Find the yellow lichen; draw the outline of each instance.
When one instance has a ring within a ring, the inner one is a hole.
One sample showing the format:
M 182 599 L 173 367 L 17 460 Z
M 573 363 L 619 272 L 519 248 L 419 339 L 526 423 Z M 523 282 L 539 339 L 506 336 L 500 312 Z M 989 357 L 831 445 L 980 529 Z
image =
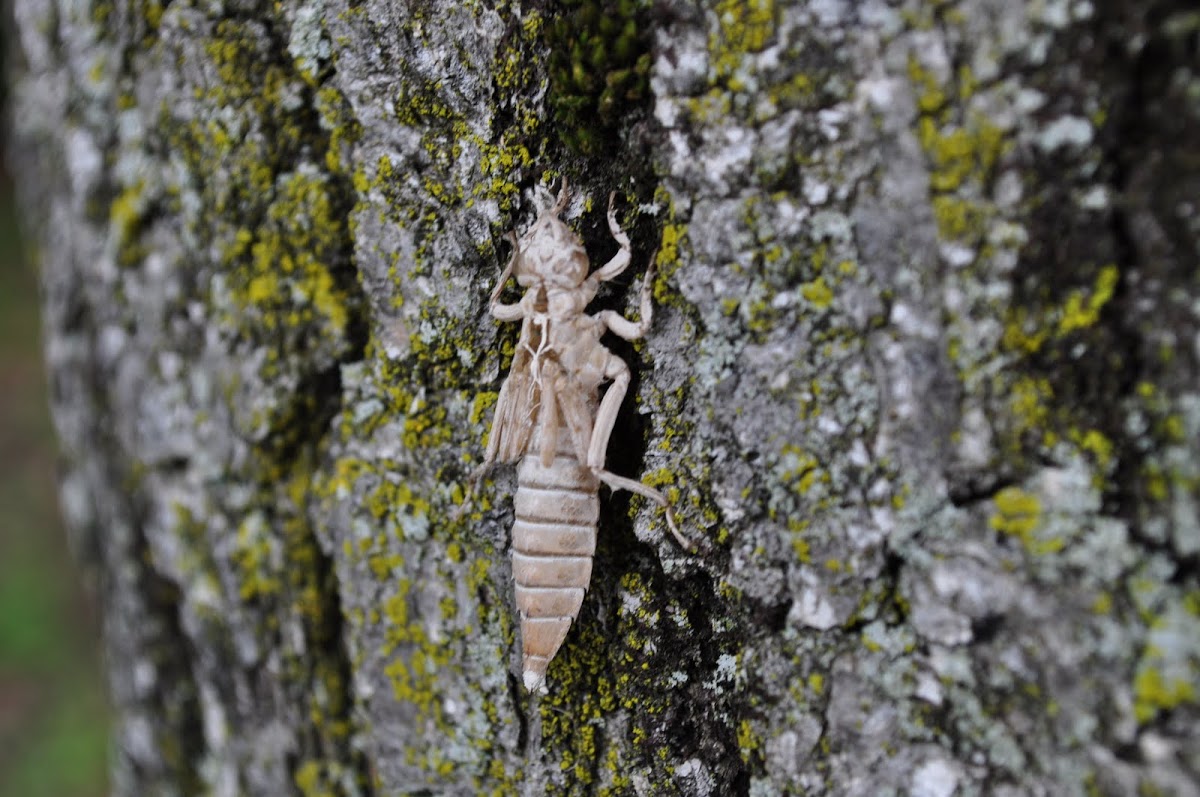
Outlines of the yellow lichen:
M 989 524 L 992 528 L 1003 533 L 1013 535 L 1025 540 L 1030 538 L 1040 519 L 1041 503 L 1036 496 L 1014 487 L 1002 489 L 995 497 L 994 501 L 997 511 L 990 519 Z
M 1196 702 L 1196 686 L 1194 682 L 1179 677 L 1167 679 L 1153 664 L 1143 664 L 1134 678 L 1134 713 L 1139 722 L 1144 723 L 1154 718 L 1160 711 L 1171 709 L 1185 702 Z
M 1112 297 L 1119 277 L 1119 271 L 1115 265 L 1107 265 L 1101 269 L 1091 293 L 1087 295 L 1080 291 L 1075 291 L 1070 294 L 1062 310 L 1058 325 L 1058 335 L 1064 335 L 1076 330 L 1093 326 L 1098 319 L 1101 311 Z
M 737 743 L 743 761 L 748 763 L 762 746 L 762 740 L 755 731 L 752 723 L 748 720 L 743 719 L 739 724 L 737 730 Z
M 833 292 L 825 281 L 824 277 L 820 277 L 815 280 L 801 285 L 801 295 L 817 309 L 825 309 L 829 307 L 833 299 Z

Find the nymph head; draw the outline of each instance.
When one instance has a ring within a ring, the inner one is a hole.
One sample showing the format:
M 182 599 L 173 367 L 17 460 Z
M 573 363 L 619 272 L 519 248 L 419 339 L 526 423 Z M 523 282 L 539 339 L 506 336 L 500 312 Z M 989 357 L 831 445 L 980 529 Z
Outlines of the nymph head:
M 569 199 L 565 178 L 563 186 L 554 205 L 542 211 L 533 225 L 519 240 L 517 260 L 514 269 L 517 281 L 523 288 L 540 282 L 570 289 L 582 284 L 587 276 L 590 266 L 586 251 L 579 236 L 559 218 Z

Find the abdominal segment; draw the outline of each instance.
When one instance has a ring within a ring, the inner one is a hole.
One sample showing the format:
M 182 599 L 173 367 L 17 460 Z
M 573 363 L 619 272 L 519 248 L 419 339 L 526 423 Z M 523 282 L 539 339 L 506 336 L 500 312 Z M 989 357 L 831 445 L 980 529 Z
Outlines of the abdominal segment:
M 517 492 L 514 501 L 516 519 L 512 531 L 512 562 L 517 606 L 520 614 L 523 646 L 523 678 L 526 688 L 532 691 L 541 686 L 549 662 L 560 648 L 578 612 L 590 581 L 599 510 L 598 481 L 587 468 L 581 466 L 565 439 L 560 439 L 557 453 L 549 467 L 544 467 L 538 456 L 526 456 L 519 467 Z

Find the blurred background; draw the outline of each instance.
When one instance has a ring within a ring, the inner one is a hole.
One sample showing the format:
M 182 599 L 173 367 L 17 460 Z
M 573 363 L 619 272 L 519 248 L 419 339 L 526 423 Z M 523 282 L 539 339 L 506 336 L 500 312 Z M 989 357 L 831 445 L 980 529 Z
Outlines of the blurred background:
M 0 797 L 88 797 L 106 794 L 108 720 L 100 664 L 97 608 L 94 595 L 84 589 L 82 574 L 70 560 L 58 512 L 55 478 L 55 443 L 48 415 L 38 312 L 37 270 L 23 255 L 9 177 L 0 166 Z

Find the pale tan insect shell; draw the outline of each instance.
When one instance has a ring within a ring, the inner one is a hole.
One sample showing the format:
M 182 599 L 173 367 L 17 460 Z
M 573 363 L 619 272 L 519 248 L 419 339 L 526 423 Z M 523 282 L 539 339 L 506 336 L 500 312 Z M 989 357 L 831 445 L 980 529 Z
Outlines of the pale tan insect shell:
M 518 245 L 519 251 L 514 270 L 518 284 L 524 287 L 540 282 L 546 282 L 568 288 L 580 285 L 586 279 L 589 269 L 589 261 L 581 240 L 574 231 L 558 218 L 553 207 L 542 212 L 534 224 L 521 238 Z

